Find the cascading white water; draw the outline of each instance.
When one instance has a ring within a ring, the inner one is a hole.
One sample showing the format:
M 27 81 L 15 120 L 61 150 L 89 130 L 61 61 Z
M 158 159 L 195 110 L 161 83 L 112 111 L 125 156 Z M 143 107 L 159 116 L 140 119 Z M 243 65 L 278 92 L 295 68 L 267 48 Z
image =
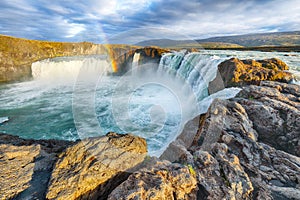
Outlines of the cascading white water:
M 231 98 L 239 91 L 235 89 L 226 89 L 208 97 L 207 88 L 208 83 L 216 76 L 217 64 L 223 60 L 215 57 L 198 53 L 187 53 L 183 51 L 164 54 L 160 61 L 159 67 L 152 63 L 139 66 L 140 53 L 133 55 L 132 69 L 138 68 L 138 73 L 129 73 L 133 76 L 110 76 L 111 69 L 105 57 L 97 56 L 62 58 L 49 59 L 33 63 L 32 68 L 33 81 L 19 84 L 11 88 L 2 90 L 0 94 L 0 102 L 3 106 L 0 110 L 0 120 L 4 123 L 0 127 L 0 131 L 18 134 L 24 138 L 47 139 L 63 139 L 72 140 L 80 138 L 103 135 L 110 131 L 121 133 L 131 132 L 147 139 L 149 154 L 159 156 L 164 150 L 179 134 L 186 121 L 201 113 L 205 113 L 214 98 Z M 147 71 L 153 66 L 153 70 Z
M 132 68 L 137 68 L 138 66 L 140 57 L 140 53 L 135 53 L 133 57 L 132 66 Z
M 131 74 L 135 76 L 136 76 L 138 75 L 139 67 L 140 53 L 134 53 L 134 54 L 131 67 Z
M 35 80 L 53 80 L 56 82 L 70 82 L 68 81 L 74 82 L 79 75 L 80 74 L 86 74 L 88 79 L 88 75 L 99 75 L 106 74 L 112 71 L 109 66 L 109 64 L 106 59 L 106 56 L 89 56 L 85 57 L 62 57 L 34 62 L 31 67 L 32 71 L 32 75 Z
M 131 132 L 147 139 L 150 154 L 158 156 L 165 150 L 169 143 L 173 141 L 181 131 L 187 121 L 202 113 L 206 112 L 212 101 L 216 98 L 228 99 L 235 96 L 240 90 L 236 88 L 225 89 L 213 95 L 208 95 L 208 83 L 216 77 L 218 64 L 224 60 L 217 57 L 195 53 L 186 54 L 184 51 L 164 54 L 161 59 L 158 68 L 155 64 L 151 65 L 147 63 L 138 66 L 139 72 L 137 77 L 135 73 L 131 76 L 123 76 L 117 85 L 118 90 L 117 94 L 122 94 L 122 96 L 116 95 L 112 98 L 112 107 L 114 120 L 119 128 L 127 132 Z
M 172 53 L 168 53 L 162 56 L 158 70 L 160 74 L 164 70 L 180 79 L 184 80 L 192 89 L 197 99 L 200 100 L 208 96 L 208 92 L 207 89 L 209 82 L 213 80 L 216 76 L 218 67 L 217 68 L 218 64 L 226 59 L 215 56 L 204 55 L 200 53 L 193 53 L 185 54 L 182 52 L 174 52 Z
M 240 90 L 235 88 L 225 89 L 212 95 L 208 95 L 207 88 L 208 83 L 216 76 L 218 63 L 232 56 L 244 58 L 249 58 L 249 52 L 215 51 L 188 54 L 184 51 L 164 54 L 161 59 L 158 67 L 152 63 L 137 66 L 140 54 L 133 55 L 133 68 L 138 68 L 138 74 L 128 73 L 133 76 L 109 76 L 111 70 L 105 56 L 72 57 L 57 58 L 36 62 L 32 66 L 33 81 L 4 85 L 0 85 L 0 132 L 18 135 L 24 138 L 45 139 L 57 139 L 74 140 L 79 138 L 103 135 L 110 131 L 121 133 L 129 132 L 146 138 L 149 154 L 159 156 L 168 145 L 177 137 L 186 121 L 201 113 L 206 112 L 211 102 L 216 98 L 231 98 Z M 288 63 L 291 68 L 299 74 L 299 67 L 300 57 L 299 53 L 292 53 L 296 56 L 285 56 L 286 53 L 277 53 L 251 52 L 251 58 L 256 59 L 278 57 Z M 70 80 L 72 84 L 64 84 Z M 81 135 L 79 130 L 83 130 Z

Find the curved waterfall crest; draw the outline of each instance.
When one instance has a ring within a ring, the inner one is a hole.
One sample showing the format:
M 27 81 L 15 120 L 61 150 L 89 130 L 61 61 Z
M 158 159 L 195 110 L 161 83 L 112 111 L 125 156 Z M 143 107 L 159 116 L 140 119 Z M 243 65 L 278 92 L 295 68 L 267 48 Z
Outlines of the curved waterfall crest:
M 164 53 L 158 63 L 150 62 L 146 63 L 142 53 L 136 52 L 132 57 L 131 67 L 126 66 L 128 70 L 124 75 L 114 74 L 106 57 L 96 56 L 66 57 L 43 60 L 32 64 L 32 75 L 34 79 L 31 83 L 34 87 L 41 88 L 31 92 L 25 84 L 24 93 L 28 93 L 24 99 L 27 104 L 36 103 L 35 108 L 40 110 L 38 117 L 35 112 L 28 114 L 36 120 L 41 120 L 40 124 L 49 124 L 49 127 L 44 127 L 43 132 L 38 129 L 34 129 L 29 133 L 38 139 L 44 138 L 79 139 L 106 134 L 107 132 L 130 133 L 146 138 L 149 150 L 149 154 L 159 156 L 166 148 L 179 134 L 187 121 L 202 113 L 206 112 L 211 102 L 216 98 L 231 98 L 240 90 L 236 89 L 226 89 L 212 95 L 208 94 L 208 83 L 216 77 L 218 64 L 224 60 L 215 56 L 205 55 L 199 52 L 191 53 L 184 51 Z M 57 129 L 58 135 L 51 135 L 53 128 Z M 13 128 L 21 126 L 23 122 L 18 122 Z M 12 120 L 7 122 L 7 126 L 16 122 Z M 19 97 L 13 101 L 23 101 Z M 43 87 L 45 83 L 48 87 Z

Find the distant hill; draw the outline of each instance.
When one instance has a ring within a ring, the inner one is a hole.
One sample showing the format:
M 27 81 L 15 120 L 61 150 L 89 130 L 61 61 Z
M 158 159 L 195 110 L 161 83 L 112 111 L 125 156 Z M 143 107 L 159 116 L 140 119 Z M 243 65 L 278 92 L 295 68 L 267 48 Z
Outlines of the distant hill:
M 266 33 L 254 34 L 240 35 L 234 36 L 214 37 L 205 39 L 189 40 L 177 40 L 163 39 L 151 40 L 143 41 L 136 44 L 142 46 L 149 46 L 172 47 L 192 47 L 215 48 L 227 48 L 246 47 L 250 47 L 273 46 L 300 46 L 300 31 L 295 31 L 293 32 Z
M 171 47 L 184 45 L 188 44 L 193 45 L 198 45 L 198 42 L 194 40 L 180 40 L 162 39 L 151 39 L 153 40 L 148 40 L 140 42 L 135 45 L 140 46 L 152 46 L 167 47 Z
M 295 46 L 300 45 L 300 31 L 295 31 L 293 32 L 286 32 L 272 33 L 252 34 L 233 36 L 219 37 L 215 37 L 206 39 L 196 40 L 196 41 L 200 43 L 209 42 L 221 42 L 232 43 L 247 47 L 270 46 Z

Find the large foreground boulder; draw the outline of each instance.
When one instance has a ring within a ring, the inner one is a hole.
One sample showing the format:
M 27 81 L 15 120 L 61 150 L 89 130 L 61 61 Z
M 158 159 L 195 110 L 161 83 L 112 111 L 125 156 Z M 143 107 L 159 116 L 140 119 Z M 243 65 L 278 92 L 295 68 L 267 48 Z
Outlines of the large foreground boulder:
M 148 166 L 137 171 L 130 175 L 128 179 L 115 189 L 109 196 L 108 200 L 120 200 L 143 199 L 163 199 L 167 200 L 184 199 L 188 200 L 191 199 L 195 199 L 195 192 L 197 187 L 196 174 L 187 166 L 182 165 L 175 163 L 171 163 L 167 161 L 152 161 L 152 165 Z
M 219 172 L 228 186 L 228 192 L 237 186 L 241 187 L 234 192 L 235 196 L 243 194 L 236 199 L 244 199 L 243 195 L 247 194 L 247 196 L 256 199 L 289 199 L 298 198 L 300 193 L 299 187 L 300 173 L 300 162 L 299 158 L 279 150 L 266 144 L 257 141 L 257 137 L 261 134 L 253 128 L 253 123 L 249 118 L 245 109 L 242 105 L 234 101 L 224 101 L 215 101 L 210 110 L 207 116 L 199 138 L 194 138 L 198 141 L 198 145 L 191 147 L 195 162 L 194 164 L 199 168 L 199 174 L 203 173 L 201 170 L 206 160 L 214 160 L 218 161 L 220 168 Z M 220 155 L 222 159 L 227 157 L 232 159 L 224 159 L 235 163 L 235 170 L 245 172 L 239 175 L 236 173 L 230 173 L 229 169 L 233 170 L 234 168 L 224 168 L 224 161 L 220 160 Z M 205 178 L 203 184 L 204 191 L 203 195 L 207 194 L 208 196 L 215 195 L 215 190 L 209 190 L 210 187 L 204 187 L 208 184 Z M 218 127 L 220 131 L 216 133 L 219 137 L 216 137 L 214 132 L 210 132 L 210 126 Z M 223 121 L 214 121 L 217 113 L 223 117 Z M 208 153 L 214 159 L 207 159 L 207 156 L 202 156 Z M 235 175 L 239 179 L 232 179 L 231 174 Z M 250 182 L 254 190 L 251 192 Z M 202 160 L 200 163 L 198 153 Z M 215 176 L 216 181 L 219 176 Z M 247 187 L 248 191 L 244 192 Z M 210 166 L 215 168 L 215 165 Z M 205 150 L 207 153 L 203 153 Z
M 128 134 L 121 135 L 116 133 L 110 133 L 105 136 L 90 138 L 80 141 L 72 142 L 52 140 L 27 140 L 14 136 L 4 134 L 0 134 L 0 199 L 14 199 L 16 200 L 31 199 L 106 199 L 108 194 L 131 174 L 135 170 L 134 167 L 143 161 L 147 151 L 146 141 L 144 139 Z
M 48 190 L 46 196 L 47 199 L 66 199 L 70 200 L 75 199 L 105 199 L 111 190 L 117 186 L 128 177 L 131 169 L 143 161 L 147 152 L 146 141 L 139 137 L 134 136 L 130 134 L 121 135 L 114 133 L 110 133 L 103 137 L 86 139 L 69 148 L 59 156 L 59 158 L 54 167 L 49 184 Z
M 57 158 L 57 154 L 73 143 L 73 142 L 50 140 L 25 140 L 18 137 L 4 134 L 0 134 L 0 199 L 44 199 L 44 195 L 47 189 L 47 186 L 53 166 Z
M 10 199 L 16 196 L 30 187 L 30 182 L 32 178 L 34 171 L 35 166 L 34 161 L 36 157 L 40 154 L 40 146 L 36 145 L 24 146 L 17 146 L 5 144 L 0 144 L 0 169 L 1 167 L 0 176 L 0 199 Z
M 273 81 L 277 81 L 287 83 L 291 82 L 293 80 L 293 76 L 290 72 L 284 71 L 290 68 L 282 61 L 276 58 L 267 59 L 263 60 L 253 60 L 249 59 L 245 60 L 240 60 L 237 58 L 232 58 L 219 64 L 218 69 L 218 76 L 209 84 L 209 88 L 210 94 L 214 93 L 222 88 L 220 88 L 220 84 L 222 84 L 222 87 L 227 87 L 242 86 L 252 84 L 258 84 L 262 81 L 266 80 Z

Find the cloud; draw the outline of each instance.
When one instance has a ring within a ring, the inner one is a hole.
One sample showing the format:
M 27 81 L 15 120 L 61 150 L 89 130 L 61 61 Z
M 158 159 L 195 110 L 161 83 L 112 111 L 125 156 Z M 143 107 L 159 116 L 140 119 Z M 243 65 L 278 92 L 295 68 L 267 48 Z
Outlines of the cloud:
M 275 31 L 286 31 L 299 30 L 300 24 L 300 4 L 299 0 L 292 0 L 288 1 L 280 0 L 266 0 L 262 1 L 256 0 L 226 0 L 228 1 L 218 0 L 213 1 L 207 0 L 191 0 L 187 1 L 177 0 L 97 0 L 75 1 L 71 0 L 59 1 L 36 0 L 36 1 L 25 0 L 21 1 L 13 0 L 2 0 L 0 3 L 0 33 L 33 39 L 40 39 L 60 41 L 91 41 L 96 42 L 107 41 L 107 38 L 111 38 L 111 42 L 116 41 L 123 43 L 128 43 L 139 40 L 158 38 L 169 38 L 173 39 L 188 38 L 202 38 L 213 36 Z

